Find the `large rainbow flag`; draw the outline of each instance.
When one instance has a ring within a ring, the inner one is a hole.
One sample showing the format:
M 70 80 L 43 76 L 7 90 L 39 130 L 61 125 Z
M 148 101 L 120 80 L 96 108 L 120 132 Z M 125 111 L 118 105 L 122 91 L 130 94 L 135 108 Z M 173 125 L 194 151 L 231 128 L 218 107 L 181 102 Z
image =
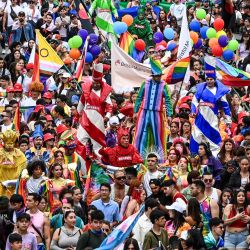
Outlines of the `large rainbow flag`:
M 121 35 L 120 42 L 119 46 L 128 54 L 129 54 L 131 57 L 133 52 L 135 41 L 131 34 L 128 31 L 126 32 Z
M 190 62 L 190 58 L 189 56 L 175 62 L 164 70 L 163 74 L 164 74 L 162 79 L 169 85 L 179 83 L 177 82 L 182 82 L 184 79 Z
M 250 86 L 250 74 L 242 70 L 236 68 L 217 58 L 216 61 L 216 69 L 218 74 L 222 77 L 221 82 L 226 85 L 229 86 L 235 87 Z

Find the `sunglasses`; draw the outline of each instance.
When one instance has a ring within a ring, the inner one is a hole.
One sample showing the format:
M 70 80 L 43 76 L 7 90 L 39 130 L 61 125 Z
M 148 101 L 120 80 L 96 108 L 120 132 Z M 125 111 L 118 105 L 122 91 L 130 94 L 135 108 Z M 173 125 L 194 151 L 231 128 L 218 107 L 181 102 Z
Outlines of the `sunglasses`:
M 204 179 L 204 182 L 207 183 L 212 183 L 213 180 L 211 179 Z
M 124 176 L 120 177 L 116 177 L 117 180 L 125 180 L 127 178 Z
M 109 232 L 111 230 L 109 229 L 102 228 L 102 231 L 105 232 Z

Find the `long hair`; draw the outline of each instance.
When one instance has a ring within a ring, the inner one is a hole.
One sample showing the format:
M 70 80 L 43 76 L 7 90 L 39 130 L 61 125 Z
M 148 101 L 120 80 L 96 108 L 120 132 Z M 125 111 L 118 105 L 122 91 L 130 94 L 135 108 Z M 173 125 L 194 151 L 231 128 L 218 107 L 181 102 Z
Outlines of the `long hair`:
M 226 163 L 225 160 L 225 153 L 226 155 L 225 145 L 228 141 L 229 142 L 233 145 L 232 149 L 230 153 L 230 157 L 233 158 L 234 156 L 235 149 L 235 145 L 234 141 L 230 138 L 229 138 L 224 141 L 222 146 L 218 154 L 218 157 L 222 164 Z
M 176 230 L 177 229 L 182 226 L 185 222 L 185 218 L 184 218 L 183 214 L 175 210 L 174 209 L 174 214 L 175 214 L 173 219 L 173 223 Z
M 212 156 L 212 151 L 211 153 L 210 146 L 206 143 L 202 142 L 198 145 L 201 146 L 203 146 L 205 151 L 206 155 L 208 158 Z M 200 160 L 202 160 L 202 157 L 200 157 Z
M 248 206 L 246 193 L 245 193 L 244 189 L 241 189 L 241 188 L 235 192 L 233 198 L 232 202 L 235 209 L 238 207 L 237 196 L 241 191 L 244 195 L 245 197 L 244 205 L 244 209 Z
M 129 238 L 125 241 L 124 248 L 122 249 L 127 250 L 128 250 L 129 245 L 132 244 L 134 248 L 134 250 L 140 250 L 137 240 L 136 240 L 132 238 Z
M 54 176 L 53 171 L 56 166 L 60 166 L 63 171 L 63 168 L 61 164 L 57 163 L 53 164 L 49 169 L 49 178 L 54 178 Z M 63 175 L 63 172 L 62 173 Z
M 202 222 L 200 207 L 200 205 L 197 199 L 195 198 L 190 198 L 188 201 L 188 212 L 187 210 L 188 216 L 189 216 L 195 221 L 197 226 Z

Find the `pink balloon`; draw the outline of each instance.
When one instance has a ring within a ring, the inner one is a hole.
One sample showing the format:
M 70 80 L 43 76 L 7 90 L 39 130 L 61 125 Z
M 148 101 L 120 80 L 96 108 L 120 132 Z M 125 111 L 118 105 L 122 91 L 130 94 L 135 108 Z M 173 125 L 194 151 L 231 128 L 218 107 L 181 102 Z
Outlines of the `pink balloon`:
M 78 11 L 80 12 L 78 13 L 80 18 L 83 19 L 88 19 L 89 18 L 85 10 L 86 9 L 82 9 Z

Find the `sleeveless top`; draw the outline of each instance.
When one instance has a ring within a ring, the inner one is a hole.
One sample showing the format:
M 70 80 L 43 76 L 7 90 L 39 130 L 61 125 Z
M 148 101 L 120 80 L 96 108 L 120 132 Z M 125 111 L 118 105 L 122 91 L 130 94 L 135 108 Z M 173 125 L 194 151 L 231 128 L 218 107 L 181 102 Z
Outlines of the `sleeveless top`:
M 203 224 L 203 228 L 202 232 L 203 236 L 209 235 L 208 234 L 210 230 L 209 225 L 209 221 L 210 221 L 212 217 L 211 212 L 211 207 L 210 202 L 211 204 L 211 199 L 210 197 L 206 197 L 200 204 L 201 215 L 202 217 Z
M 216 188 L 212 188 L 212 193 L 209 197 L 215 201 L 218 202 L 219 200 L 218 194 Z
M 69 247 L 73 247 L 75 248 L 77 244 L 79 238 L 81 234 L 80 228 L 74 227 L 73 232 L 69 232 L 65 227 L 66 226 L 62 226 L 59 230 L 59 234 L 58 245 L 59 247 L 65 249 Z
M 34 214 L 31 214 L 29 210 L 27 212 L 30 216 L 31 217 L 31 221 L 32 224 L 30 224 L 28 230 L 28 232 L 32 233 L 37 237 L 39 236 L 40 237 L 36 231 L 32 226 L 32 225 L 33 224 L 36 228 L 41 234 L 43 236 L 44 217 L 44 216 L 43 212 L 39 211 Z
M 247 227 L 247 223 L 245 223 L 240 219 L 237 220 L 230 224 L 230 227 L 241 228 L 245 228 Z M 235 217 L 237 213 L 236 209 L 233 207 L 232 206 L 230 213 L 228 217 L 228 219 Z M 245 207 L 244 211 L 247 216 L 248 214 L 247 207 L 246 209 Z

